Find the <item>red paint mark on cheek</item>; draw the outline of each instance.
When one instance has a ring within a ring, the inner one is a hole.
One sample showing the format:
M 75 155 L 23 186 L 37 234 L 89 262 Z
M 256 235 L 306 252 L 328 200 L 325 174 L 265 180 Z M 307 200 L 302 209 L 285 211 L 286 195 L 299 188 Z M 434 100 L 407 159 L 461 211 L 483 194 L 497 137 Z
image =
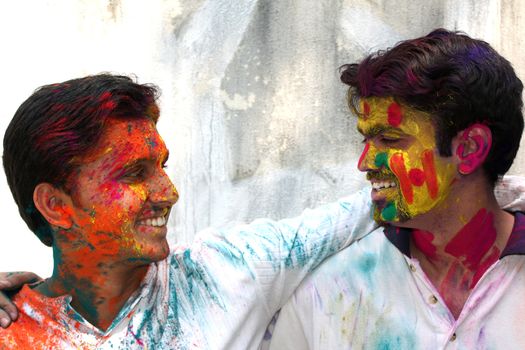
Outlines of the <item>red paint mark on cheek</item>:
M 413 186 L 421 186 L 426 183 L 429 196 L 433 199 L 437 198 L 438 190 L 438 185 L 434 161 L 433 150 L 426 150 L 422 153 L 421 158 L 423 169 L 414 168 L 409 171 L 406 168 L 404 158 L 402 153 L 397 153 L 392 156 L 390 160 L 390 167 L 398 179 L 404 197 L 408 204 L 413 204 Z
M 426 255 L 433 258 L 436 254 L 436 248 L 432 242 L 435 236 L 431 232 L 420 230 L 414 229 L 413 234 L 414 244 Z
M 358 169 L 362 169 L 362 164 L 369 150 L 370 146 L 371 145 L 367 142 L 365 145 L 364 149 L 358 161 Z
M 435 166 L 434 161 L 433 150 L 425 150 L 422 155 L 422 160 L 423 170 L 428 191 L 431 198 L 434 199 L 437 197 L 438 191 L 438 185 Z
M 479 210 L 475 216 L 463 227 L 445 247 L 445 251 L 453 256 L 463 258 L 463 264 L 472 270 L 478 270 L 482 259 L 496 241 L 497 234 L 494 225 L 494 221 L 493 214 L 483 208 Z
M 402 192 L 403 196 L 408 204 L 413 203 L 413 190 L 411 182 L 405 166 L 404 158 L 402 153 L 394 153 L 390 159 L 390 168 L 397 178 Z
M 419 169 L 411 169 L 409 172 L 409 177 L 411 182 L 416 186 L 421 186 L 424 184 L 425 180 L 425 175 L 423 171 Z
M 387 110 L 388 119 L 388 123 L 392 126 L 397 127 L 401 124 L 403 118 L 401 108 L 397 103 L 393 102 L 389 105 L 389 106 Z

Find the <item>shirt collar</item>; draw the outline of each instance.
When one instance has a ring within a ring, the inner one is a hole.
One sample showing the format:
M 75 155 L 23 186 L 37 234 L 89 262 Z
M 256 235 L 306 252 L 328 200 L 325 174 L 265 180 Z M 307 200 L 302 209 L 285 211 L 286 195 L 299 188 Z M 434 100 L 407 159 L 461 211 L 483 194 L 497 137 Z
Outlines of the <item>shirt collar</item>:
M 512 213 L 515 218 L 514 225 L 508 241 L 500 257 L 500 259 L 508 255 L 525 255 L 525 213 L 519 212 Z M 384 228 L 384 233 L 388 240 L 402 252 L 405 256 L 410 256 L 409 238 L 412 230 L 407 228 L 400 228 L 389 225 Z

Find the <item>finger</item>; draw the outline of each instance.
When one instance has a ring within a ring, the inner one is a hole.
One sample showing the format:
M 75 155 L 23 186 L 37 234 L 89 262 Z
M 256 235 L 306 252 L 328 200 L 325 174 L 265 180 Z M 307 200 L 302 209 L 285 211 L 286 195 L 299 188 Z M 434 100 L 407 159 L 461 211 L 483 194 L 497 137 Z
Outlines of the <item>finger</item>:
M 11 323 L 11 319 L 9 315 L 5 312 L 2 310 L 0 310 L 0 326 L 3 328 L 7 328 Z
M 4 290 L 11 287 L 11 282 L 7 281 L 9 280 L 0 279 L 0 290 Z
M 0 318 L 7 318 L 9 322 L 10 321 L 14 321 L 17 319 L 18 315 L 18 311 L 16 307 L 9 298 L 9 297 L 4 294 L 5 293 L 0 292 L 0 311 L 4 313 L 4 315 L 0 315 Z M 1 319 L 0 321 L 0 325 L 2 325 Z
M 31 272 L 14 272 L 8 274 L 0 283 L 3 282 L 4 287 L 1 289 L 11 290 L 21 288 L 23 284 L 33 283 L 42 279 L 39 276 Z

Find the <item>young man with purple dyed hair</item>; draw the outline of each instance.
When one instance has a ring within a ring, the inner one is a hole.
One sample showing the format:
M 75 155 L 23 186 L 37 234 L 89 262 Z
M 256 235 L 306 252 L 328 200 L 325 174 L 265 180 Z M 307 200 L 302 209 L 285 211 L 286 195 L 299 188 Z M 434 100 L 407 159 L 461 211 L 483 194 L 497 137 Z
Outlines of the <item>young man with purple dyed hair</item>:
M 273 333 L 271 349 L 457 349 L 496 349 L 525 348 L 522 326 L 525 322 L 525 213 L 502 210 L 496 201 L 493 185 L 510 167 L 517 152 L 523 128 L 522 103 L 522 84 L 509 63 L 485 42 L 473 39 L 463 34 L 438 29 L 423 37 L 402 42 L 390 49 L 370 55 L 359 63 L 346 65 L 342 68 L 341 80 L 350 87 L 348 97 L 350 107 L 358 115 L 358 130 L 364 137 L 362 154 L 357 167 L 366 174 L 372 185 L 371 197 L 374 204 L 374 217 L 381 227 L 327 260 L 305 280 L 282 310 Z

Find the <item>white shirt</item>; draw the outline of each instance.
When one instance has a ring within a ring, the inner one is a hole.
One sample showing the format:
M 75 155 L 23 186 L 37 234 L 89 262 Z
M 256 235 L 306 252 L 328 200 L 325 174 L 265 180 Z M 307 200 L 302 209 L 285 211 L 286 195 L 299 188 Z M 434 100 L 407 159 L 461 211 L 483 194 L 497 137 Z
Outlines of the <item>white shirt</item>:
M 328 259 L 311 275 L 307 278 L 281 311 L 273 332 L 270 348 L 275 350 L 330 349 L 525 349 L 525 255 L 525 215 L 517 212 L 513 232 L 500 260 L 490 267 L 474 288 L 457 320 L 453 316 L 416 260 L 408 256 L 408 232 L 400 234 L 380 228 Z
M 14 299 L 21 312 L 20 319 L 6 330 L 0 330 L 0 349 L 22 348 L 41 349 L 183 349 L 257 349 L 263 338 L 267 326 L 275 312 L 283 305 L 306 275 L 328 256 L 378 227 L 372 220 L 369 189 L 348 198 L 314 210 L 307 210 L 298 218 L 279 221 L 257 220 L 250 224 L 223 231 L 210 230 L 199 233 L 191 246 L 177 248 L 167 260 L 151 265 L 141 286 L 128 301 L 107 331 L 103 332 L 93 326 L 71 308 L 69 296 L 46 298 L 26 286 Z

